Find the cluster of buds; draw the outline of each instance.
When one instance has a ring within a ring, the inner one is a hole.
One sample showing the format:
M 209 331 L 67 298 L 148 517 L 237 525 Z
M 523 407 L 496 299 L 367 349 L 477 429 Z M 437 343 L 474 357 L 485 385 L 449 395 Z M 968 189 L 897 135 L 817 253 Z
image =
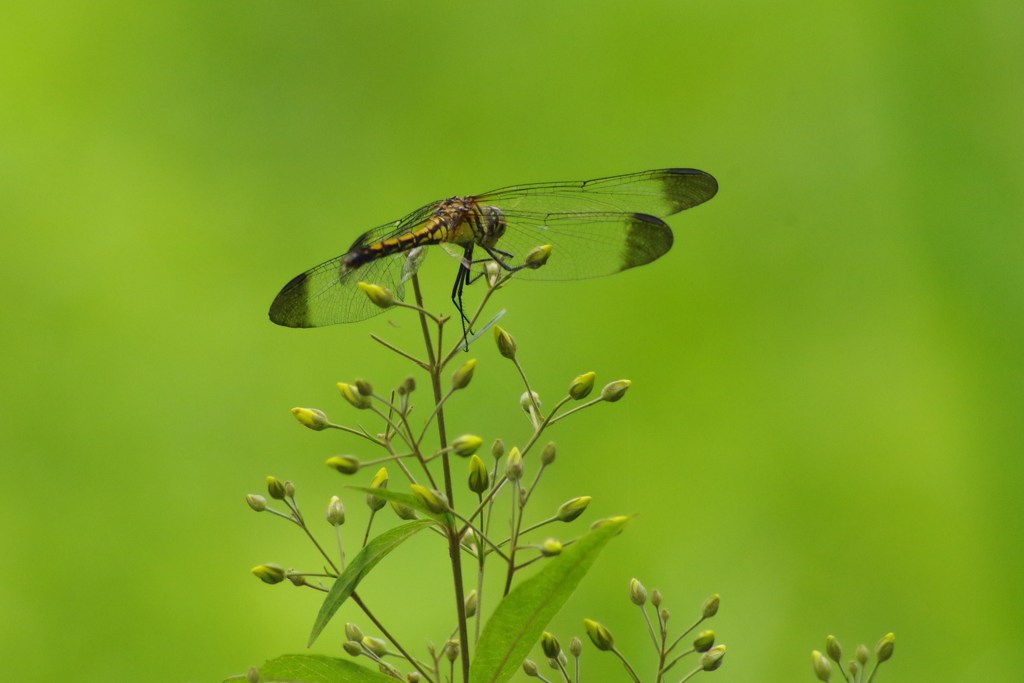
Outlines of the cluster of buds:
M 832 675 L 832 663 L 835 663 L 845 681 L 849 683 L 858 683 L 864 680 L 866 670 L 871 657 L 871 652 L 866 645 L 860 643 L 855 650 L 855 658 L 848 661 L 845 670 L 842 661 L 843 656 L 840 644 L 832 634 L 826 637 L 825 655 L 816 650 L 812 651 L 812 668 L 816 677 L 821 681 L 825 682 L 829 681 Z M 894 651 L 895 635 L 890 632 L 881 638 L 876 644 L 874 650 L 875 664 L 867 680 L 872 681 L 877 673 L 877 668 L 884 662 L 891 658 Z

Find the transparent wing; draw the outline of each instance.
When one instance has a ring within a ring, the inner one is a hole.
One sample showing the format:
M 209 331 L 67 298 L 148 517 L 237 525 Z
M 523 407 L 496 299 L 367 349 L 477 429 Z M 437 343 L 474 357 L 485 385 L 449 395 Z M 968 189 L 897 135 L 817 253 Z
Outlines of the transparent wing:
M 547 214 L 529 214 L 509 211 L 505 215 L 507 227 L 495 250 L 507 266 L 514 268 L 522 266 L 527 255 L 538 246 L 551 245 L 552 249 L 546 264 L 536 269 L 524 268 L 516 274 L 517 278 L 545 280 L 574 280 L 607 275 L 651 262 L 669 251 L 673 242 L 673 235 L 668 225 L 654 216 L 633 213 Z M 474 270 L 481 270 L 485 261 L 492 260 L 481 247 L 474 249 Z M 462 247 L 444 245 L 453 256 L 462 257 Z
M 593 180 L 528 184 L 494 190 L 474 197 L 482 205 L 494 205 L 507 212 L 558 213 L 641 213 L 661 217 L 667 216 L 700 204 L 712 198 L 718 190 L 717 180 L 709 174 L 695 169 L 659 169 Z
M 383 286 L 392 291 L 399 300 L 404 299 L 404 283 L 422 260 L 422 253 L 417 253 L 413 258 L 406 252 L 375 259 L 351 270 L 344 266 L 344 255 L 325 262 L 301 274 L 288 283 L 277 296 L 270 307 L 269 318 L 277 324 L 289 327 L 317 327 L 339 323 L 359 321 L 376 315 L 385 310 L 372 303 L 356 284 L 361 281 Z

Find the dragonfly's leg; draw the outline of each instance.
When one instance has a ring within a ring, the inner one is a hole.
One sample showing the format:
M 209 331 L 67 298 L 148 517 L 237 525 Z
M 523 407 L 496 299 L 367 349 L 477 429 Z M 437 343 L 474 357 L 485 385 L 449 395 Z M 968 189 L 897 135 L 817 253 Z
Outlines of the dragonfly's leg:
M 504 259 L 512 258 L 513 254 L 491 247 L 481 245 L 490 256 L 493 261 L 497 262 L 500 267 L 509 272 L 515 272 L 524 268 L 528 266 L 524 264 L 516 266 L 512 266 L 506 263 Z
M 469 330 L 469 320 L 464 311 L 463 296 L 463 290 L 465 285 L 469 280 L 471 273 L 470 266 L 472 262 L 473 242 L 466 246 L 452 292 L 452 300 L 460 315 L 463 328 L 464 339 L 468 338 Z

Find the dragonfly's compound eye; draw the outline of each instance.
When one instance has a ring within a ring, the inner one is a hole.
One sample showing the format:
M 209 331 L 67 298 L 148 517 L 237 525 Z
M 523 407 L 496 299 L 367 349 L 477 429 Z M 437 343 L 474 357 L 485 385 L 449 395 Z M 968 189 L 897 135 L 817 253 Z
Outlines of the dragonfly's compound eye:
M 506 228 L 506 221 L 503 213 L 500 208 L 493 206 L 487 206 L 482 208 L 484 234 L 487 238 L 494 239 L 500 238 L 505 232 Z

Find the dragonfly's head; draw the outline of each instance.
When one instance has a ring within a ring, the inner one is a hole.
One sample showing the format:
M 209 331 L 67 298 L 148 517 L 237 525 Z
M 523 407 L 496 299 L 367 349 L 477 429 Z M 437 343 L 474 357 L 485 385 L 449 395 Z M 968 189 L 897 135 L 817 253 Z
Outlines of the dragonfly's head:
M 486 246 L 491 247 L 495 246 L 496 242 L 504 235 L 506 228 L 506 222 L 504 214 L 500 208 L 493 206 L 484 206 L 480 208 L 480 229 L 479 241 Z

